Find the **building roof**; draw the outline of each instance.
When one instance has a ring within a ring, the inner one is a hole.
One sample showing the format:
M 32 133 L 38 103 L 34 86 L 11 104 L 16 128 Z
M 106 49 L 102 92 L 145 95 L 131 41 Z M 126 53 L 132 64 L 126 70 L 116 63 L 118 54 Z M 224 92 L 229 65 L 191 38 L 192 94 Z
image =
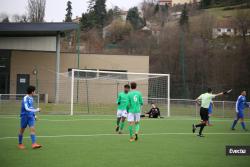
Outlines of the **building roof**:
M 216 22 L 215 27 L 216 28 L 236 28 L 236 26 L 234 22 L 232 21 L 234 20 L 225 19 L 224 20 L 220 20 Z
M 59 22 L 57 23 L 0 23 L 0 36 L 8 36 L 12 37 L 24 36 L 54 36 L 58 33 L 64 34 L 66 32 L 75 30 L 78 28 L 78 24 L 74 23 L 65 23 Z

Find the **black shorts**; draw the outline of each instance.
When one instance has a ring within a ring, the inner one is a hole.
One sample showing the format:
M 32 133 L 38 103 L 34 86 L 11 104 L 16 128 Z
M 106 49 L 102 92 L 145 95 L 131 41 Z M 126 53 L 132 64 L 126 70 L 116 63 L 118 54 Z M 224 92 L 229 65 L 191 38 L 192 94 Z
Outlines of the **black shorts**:
M 209 118 L 208 113 L 208 109 L 206 108 L 201 107 L 200 110 L 200 116 L 202 121 L 208 121 Z

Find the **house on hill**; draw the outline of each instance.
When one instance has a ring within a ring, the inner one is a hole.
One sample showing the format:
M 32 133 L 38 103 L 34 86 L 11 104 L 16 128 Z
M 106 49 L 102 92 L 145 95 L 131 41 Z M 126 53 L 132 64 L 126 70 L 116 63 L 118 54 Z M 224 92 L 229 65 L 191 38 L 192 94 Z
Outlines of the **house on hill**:
M 235 24 L 234 24 L 232 20 L 226 19 L 227 20 L 223 20 L 217 21 L 217 22 L 214 27 L 212 32 L 213 32 L 212 36 L 214 37 L 212 38 L 217 38 L 221 36 L 229 36 L 231 37 L 237 35 L 237 28 Z
M 158 4 L 161 5 L 166 5 L 166 4 L 171 7 L 171 6 L 180 5 L 187 3 L 195 4 L 200 2 L 202 0 L 158 0 Z

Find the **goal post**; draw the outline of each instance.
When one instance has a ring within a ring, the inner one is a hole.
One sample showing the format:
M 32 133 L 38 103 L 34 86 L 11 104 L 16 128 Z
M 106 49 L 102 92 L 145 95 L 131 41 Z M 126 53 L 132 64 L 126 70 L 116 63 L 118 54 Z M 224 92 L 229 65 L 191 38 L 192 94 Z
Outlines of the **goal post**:
M 155 103 L 160 109 L 162 114 L 169 117 L 170 115 L 170 74 L 141 73 L 113 71 L 95 70 L 88 70 L 72 69 L 68 75 L 70 78 L 71 85 L 70 92 L 70 115 L 81 114 L 89 114 L 87 113 L 96 114 L 114 114 L 116 109 L 116 100 L 119 92 L 123 91 L 123 86 L 132 82 L 136 82 L 138 86 L 138 90 L 142 92 L 143 97 L 145 105 L 143 107 L 142 112 L 146 112 L 151 108 L 151 103 Z

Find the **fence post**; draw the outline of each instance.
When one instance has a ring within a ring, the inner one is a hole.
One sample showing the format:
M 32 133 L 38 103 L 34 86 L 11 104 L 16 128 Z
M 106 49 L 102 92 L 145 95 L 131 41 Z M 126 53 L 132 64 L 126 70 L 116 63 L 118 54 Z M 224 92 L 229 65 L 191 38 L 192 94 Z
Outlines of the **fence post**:
M 223 118 L 225 118 L 225 104 L 223 100 L 222 103 L 223 107 L 222 105 L 223 111 Z
M 195 114 L 195 118 L 197 118 L 198 112 L 198 105 L 195 101 L 195 109 L 196 107 L 195 111 L 196 113 Z

